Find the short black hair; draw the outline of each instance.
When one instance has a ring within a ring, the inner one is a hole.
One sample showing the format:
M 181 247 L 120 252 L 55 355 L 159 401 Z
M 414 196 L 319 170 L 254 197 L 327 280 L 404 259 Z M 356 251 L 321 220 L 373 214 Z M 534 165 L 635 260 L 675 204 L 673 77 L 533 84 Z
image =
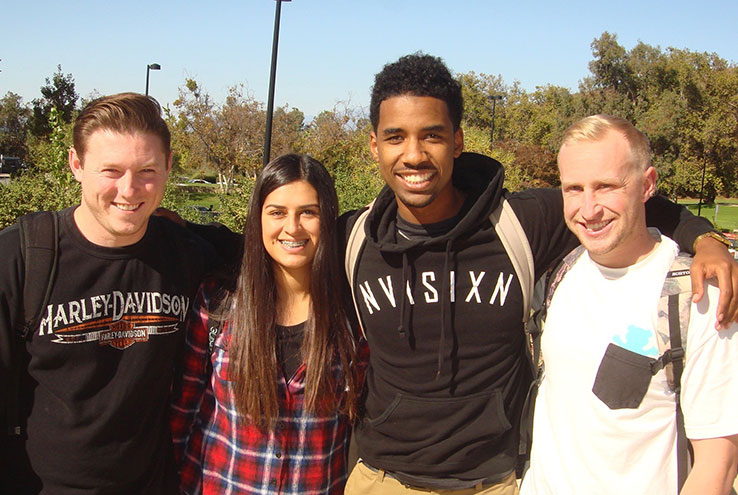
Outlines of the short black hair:
M 413 54 L 402 56 L 395 62 L 386 64 L 376 76 L 371 96 L 370 109 L 370 119 L 375 132 L 379 122 L 379 108 L 383 100 L 396 96 L 405 95 L 434 97 L 444 101 L 447 105 L 450 119 L 455 130 L 459 128 L 463 112 L 463 101 L 460 83 L 454 79 L 451 73 L 441 58 L 417 52 Z

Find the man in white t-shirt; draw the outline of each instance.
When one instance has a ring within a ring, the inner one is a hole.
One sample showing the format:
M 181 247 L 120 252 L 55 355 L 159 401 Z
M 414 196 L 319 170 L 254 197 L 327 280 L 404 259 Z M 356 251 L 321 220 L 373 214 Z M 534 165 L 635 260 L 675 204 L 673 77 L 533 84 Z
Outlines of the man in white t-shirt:
M 657 174 L 650 162 L 649 144 L 645 136 L 623 119 L 598 114 L 578 121 L 566 131 L 558 157 L 566 222 L 586 249 L 562 279 L 553 296 L 541 342 L 545 369 L 536 403 L 531 466 L 522 483 L 521 495 L 542 494 L 678 494 L 675 399 L 663 369 L 651 377 L 649 362 L 659 356 L 656 340 L 657 306 L 666 274 L 679 250 L 675 242 L 646 227 L 644 204 L 655 191 Z M 681 380 L 681 401 L 687 435 L 694 449 L 694 463 L 681 494 L 729 494 L 738 464 L 738 324 L 717 333 L 714 326 L 719 289 L 711 285 L 700 302 L 692 304 L 686 347 L 686 361 Z M 623 379 L 625 367 L 645 382 L 639 394 L 631 379 Z

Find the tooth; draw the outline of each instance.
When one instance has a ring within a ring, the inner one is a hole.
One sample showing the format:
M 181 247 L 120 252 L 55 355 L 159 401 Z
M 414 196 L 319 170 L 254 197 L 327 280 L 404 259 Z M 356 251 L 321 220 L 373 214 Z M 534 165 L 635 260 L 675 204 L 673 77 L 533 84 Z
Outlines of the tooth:
M 602 229 L 609 224 L 609 220 L 604 222 L 600 222 L 595 224 L 586 224 L 585 226 L 587 230 L 592 231 L 597 231 Z
M 307 242 L 308 241 L 283 241 L 285 240 L 281 241 L 280 242 L 287 247 L 291 248 L 304 246 Z
M 418 174 L 408 175 L 404 176 L 404 177 L 407 182 L 414 183 L 419 183 L 427 180 L 432 176 L 431 172 L 426 174 Z
M 131 211 L 136 209 L 139 205 L 140 204 L 127 204 L 113 203 L 116 207 L 125 211 Z

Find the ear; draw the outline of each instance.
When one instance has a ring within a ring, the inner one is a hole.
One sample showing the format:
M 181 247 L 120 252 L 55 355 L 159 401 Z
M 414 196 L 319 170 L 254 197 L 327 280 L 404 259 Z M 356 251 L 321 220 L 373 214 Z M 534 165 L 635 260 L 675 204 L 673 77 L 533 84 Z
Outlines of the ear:
M 167 161 L 167 166 L 166 171 L 168 175 L 171 171 L 173 163 L 173 153 L 174 152 L 170 151 Z
M 73 175 L 78 182 L 81 182 L 81 175 L 83 171 L 83 166 L 81 162 L 81 158 L 73 147 L 68 151 L 68 162 Z
M 379 161 L 377 143 L 377 139 L 376 132 L 374 131 L 373 130 L 370 134 L 369 138 L 370 150 L 375 160 L 375 161 Z
M 464 147 L 464 140 L 463 131 L 460 126 L 454 133 L 454 158 L 458 158 L 462 152 Z
M 643 201 L 645 202 L 656 193 L 656 186 L 658 174 L 654 166 L 650 166 L 643 174 Z

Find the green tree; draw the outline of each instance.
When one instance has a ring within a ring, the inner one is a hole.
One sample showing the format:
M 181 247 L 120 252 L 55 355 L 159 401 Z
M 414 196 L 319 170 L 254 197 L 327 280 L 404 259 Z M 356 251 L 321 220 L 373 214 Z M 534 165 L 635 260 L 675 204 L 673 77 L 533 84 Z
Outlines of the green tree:
M 41 89 L 42 98 L 33 100 L 33 114 L 30 124 L 30 130 L 36 136 L 48 136 L 52 131 L 49 122 L 51 109 L 56 108 L 59 117 L 63 123 L 71 123 L 75 114 L 78 97 L 76 92 L 74 79 L 71 74 L 63 74 L 61 65 L 58 65 L 56 73 L 51 78 L 45 78 L 46 84 Z
M 274 158 L 283 154 L 293 152 L 302 132 L 304 128 L 304 115 L 299 109 L 286 106 L 276 108 L 274 112 L 273 118 L 272 139 L 271 144 L 270 157 Z
M 68 151 L 71 146 L 71 124 L 64 123 L 54 107 L 49 113 L 49 125 L 51 132 L 48 139 L 38 140 L 29 148 L 29 157 L 36 165 L 35 169 L 28 170 L 4 186 L 0 187 L 0 229 L 13 224 L 19 216 L 30 212 L 42 210 L 58 210 L 79 203 L 80 197 L 80 187 L 72 175 L 67 164 Z
M 625 96 L 631 101 L 635 100 L 636 88 L 632 71 L 629 63 L 629 54 L 617 41 L 617 36 L 605 31 L 601 36 L 593 41 L 591 47 L 594 58 L 589 64 L 589 68 L 593 75 L 594 88 L 608 89 Z
M 244 93 L 244 88 L 240 85 L 231 88 L 223 104 L 216 104 L 194 79 L 187 79 L 184 87 L 180 88 L 179 98 L 173 104 L 179 112 L 178 121 L 173 130 L 182 133 L 175 138 L 178 153 L 186 147 L 186 154 L 181 156 L 179 162 L 183 167 L 192 167 L 198 164 L 206 164 L 217 171 L 222 194 L 228 194 L 237 174 L 255 175 L 261 165 L 265 124 L 265 117 L 262 105 L 251 96 Z
M 19 157 L 24 160 L 27 154 L 26 139 L 26 126 L 31 113 L 29 108 L 23 104 L 22 97 L 9 91 L 0 101 L 0 154 Z
M 332 175 L 339 198 L 339 207 L 341 212 L 365 206 L 374 198 L 384 183 L 369 149 L 368 138 L 371 128 L 370 122 L 361 114 L 343 105 L 337 105 L 333 110 L 321 112 L 303 131 L 296 145 L 296 151 L 310 155 L 322 163 Z
M 492 96 L 507 96 L 509 89 L 500 75 L 495 76 L 482 73 L 477 74 L 473 71 L 466 73 L 457 74 L 456 78 L 461 85 L 464 102 L 464 126 L 490 130 L 492 125 Z M 496 101 L 495 106 L 495 125 L 498 129 L 504 117 L 505 99 Z M 496 130 L 495 137 L 500 134 Z

